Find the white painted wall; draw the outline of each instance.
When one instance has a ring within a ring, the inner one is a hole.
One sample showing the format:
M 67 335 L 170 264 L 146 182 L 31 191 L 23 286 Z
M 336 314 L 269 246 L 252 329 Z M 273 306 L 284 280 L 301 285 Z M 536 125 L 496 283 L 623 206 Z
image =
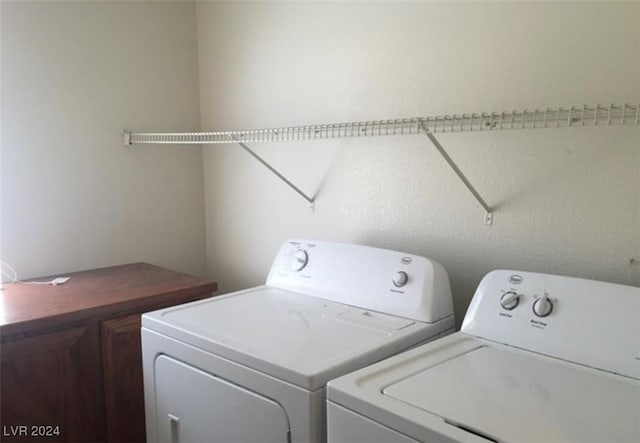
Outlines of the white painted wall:
M 633 126 L 441 135 L 440 140 L 487 201 L 496 208 L 494 226 L 484 226 L 482 210 L 423 136 L 255 145 L 255 149 L 310 194 L 318 193 L 316 211 L 239 148 L 231 145 L 204 148 L 208 272 L 223 292 L 263 282 L 278 245 L 287 238 L 296 236 L 370 244 L 429 256 L 441 262 L 450 272 L 458 316 L 462 315 L 481 276 L 494 268 L 510 268 L 570 275 L 640 285 L 639 267 L 628 262 L 640 253 L 640 130 Z M 200 3 L 197 9 L 202 129 L 222 130 L 554 106 L 640 101 L 640 3 L 452 3 L 419 2 L 289 3 Z
M 195 5 L 191 2 L 2 2 L 2 228 L 1 257 L 15 268 L 23 278 L 136 261 L 144 261 L 201 275 L 205 272 L 203 178 L 201 148 L 142 146 L 124 149 L 119 131 L 126 127 L 140 130 L 189 131 L 199 127 Z

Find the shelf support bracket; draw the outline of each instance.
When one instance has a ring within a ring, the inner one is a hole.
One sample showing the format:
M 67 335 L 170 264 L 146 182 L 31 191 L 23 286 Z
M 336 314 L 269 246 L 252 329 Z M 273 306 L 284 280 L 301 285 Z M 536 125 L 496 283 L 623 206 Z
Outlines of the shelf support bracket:
M 123 145 L 128 147 L 131 146 L 130 133 L 130 132 L 125 129 L 124 128 L 121 132 L 122 138 L 123 136 Z
M 434 135 L 423 126 L 425 134 L 438 151 L 478 202 L 486 211 L 485 220 L 485 224 L 489 225 L 493 225 L 493 209 L 487 204 L 457 165 L 449 155 Z
M 315 197 L 310 197 L 285 177 L 276 169 L 251 149 L 244 143 L 240 142 L 236 140 L 236 143 L 252 156 L 282 181 L 293 190 L 297 193 L 309 203 L 312 211 L 316 210 L 315 209 Z

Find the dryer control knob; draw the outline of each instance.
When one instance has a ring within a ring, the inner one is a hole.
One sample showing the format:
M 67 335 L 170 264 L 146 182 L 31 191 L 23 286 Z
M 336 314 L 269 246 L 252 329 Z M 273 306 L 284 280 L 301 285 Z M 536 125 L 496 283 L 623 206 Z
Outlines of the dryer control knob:
M 409 277 L 407 273 L 403 271 L 398 271 L 394 276 L 392 280 L 394 286 L 398 287 L 402 287 L 406 285 L 409 279 Z
M 292 254 L 289 265 L 292 270 L 297 272 L 303 269 L 308 263 L 309 258 L 308 254 L 305 250 L 299 249 Z
M 500 300 L 500 304 L 503 308 L 507 310 L 511 310 L 518 306 L 520 297 L 520 295 L 513 291 L 508 291 L 503 294 Z
M 553 304 L 551 300 L 546 296 L 548 295 L 544 295 L 539 298 L 534 302 L 533 307 L 533 311 L 536 316 L 541 317 L 546 317 L 552 312 L 553 308 Z

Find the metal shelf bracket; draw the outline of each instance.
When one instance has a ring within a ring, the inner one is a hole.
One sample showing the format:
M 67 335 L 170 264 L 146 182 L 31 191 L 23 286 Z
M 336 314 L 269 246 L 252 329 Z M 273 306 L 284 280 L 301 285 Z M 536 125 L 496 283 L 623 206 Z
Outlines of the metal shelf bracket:
M 131 134 L 128 130 L 124 129 L 121 132 L 121 134 L 123 138 L 123 145 L 127 147 L 131 146 L 132 143 L 131 142 L 130 134 Z
M 464 174 L 453 160 L 448 154 L 444 148 L 432 133 L 430 132 L 423 126 L 424 133 L 449 165 L 478 202 L 486 211 L 485 218 L 485 224 L 489 225 L 493 225 L 493 210 L 480 195 Z
M 283 182 L 308 202 L 312 211 L 315 211 L 315 197 L 310 197 L 299 188 L 295 185 L 277 170 L 244 143 L 235 141 L 237 144 L 252 156 Z

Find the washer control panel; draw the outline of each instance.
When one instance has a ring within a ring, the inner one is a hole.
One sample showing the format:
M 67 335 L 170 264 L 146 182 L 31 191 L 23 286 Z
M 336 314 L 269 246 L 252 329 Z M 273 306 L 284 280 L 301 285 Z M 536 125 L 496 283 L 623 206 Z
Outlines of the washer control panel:
M 507 291 L 501 296 L 500 300 L 500 304 L 503 309 L 508 310 L 512 310 L 516 308 L 519 304 L 521 295 L 514 291 Z
M 499 299 L 499 304 L 502 309 L 508 311 L 512 311 L 519 307 L 522 309 L 526 309 L 530 308 L 533 314 L 538 317 L 547 317 L 552 313 L 554 304 L 556 300 L 551 298 L 545 292 L 542 296 L 536 295 L 528 296 L 523 293 L 519 293 L 515 290 L 509 290 L 505 291 L 501 291 L 502 294 Z
M 553 309 L 553 301 L 545 294 L 536 299 L 533 303 L 532 311 L 536 316 L 541 317 L 546 317 L 552 313 Z
M 289 266 L 291 270 L 296 272 L 300 271 L 304 269 L 308 263 L 309 256 L 307 251 L 303 249 L 296 249 L 291 255 L 289 263 Z
M 462 326 L 463 333 L 625 375 L 640 378 L 640 288 L 596 281 L 554 275 L 514 271 L 501 270 L 491 272 L 484 277 L 477 289 L 465 316 Z
M 408 283 L 409 279 L 409 275 L 404 271 L 397 271 L 394 276 L 392 280 L 393 285 L 397 287 L 397 288 L 401 288 L 405 286 Z
M 268 285 L 323 298 L 353 306 L 425 322 L 433 322 L 453 315 L 453 305 L 447 273 L 439 263 L 421 256 L 361 245 L 300 239 L 291 239 L 282 245 L 273 264 L 267 280 Z

